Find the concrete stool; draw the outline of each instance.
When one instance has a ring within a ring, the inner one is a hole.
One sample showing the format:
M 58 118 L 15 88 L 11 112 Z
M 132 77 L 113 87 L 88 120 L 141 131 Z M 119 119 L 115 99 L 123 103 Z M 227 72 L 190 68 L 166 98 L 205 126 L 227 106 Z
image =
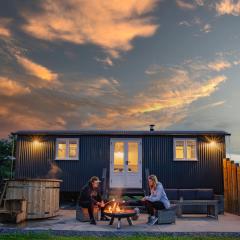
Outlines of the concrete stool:
M 86 222 L 90 221 L 89 214 L 88 215 L 88 210 L 87 208 L 83 208 L 79 206 L 77 206 L 76 209 L 76 218 L 77 220 L 82 222 Z M 94 207 L 93 214 L 96 221 L 100 220 L 101 214 L 101 212 L 98 207 Z
M 157 224 L 168 224 L 175 223 L 176 219 L 176 205 L 172 204 L 171 205 L 169 209 L 166 209 L 158 210 L 157 209 L 156 214 L 158 218 L 158 220 Z

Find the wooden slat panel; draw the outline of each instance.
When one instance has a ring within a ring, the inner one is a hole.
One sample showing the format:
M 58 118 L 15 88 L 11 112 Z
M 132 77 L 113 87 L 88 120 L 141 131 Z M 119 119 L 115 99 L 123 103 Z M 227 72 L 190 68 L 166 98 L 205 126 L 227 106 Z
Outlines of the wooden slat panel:
M 228 190 L 227 188 L 228 204 L 228 211 L 231 212 L 232 212 L 232 186 L 231 181 L 232 177 L 231 168 L 231 162 L 229 161 L 227 161 L 227 173 L 228 179 L 227 177 L 227 182 Z
M 228 182 L 227 167 L 227 161 L 229 161 L 225 158 L 223 161 L 223 168 L 224 184 L 224 203 L 225 211 L 228 211 Z
M 238 208 L 237 204 L 238 206 L 237 195 L 237 167 L 235 163 L 233 162 L 235 161 L 231 161 L 232 178 L 232 211 L 235 215 L 236 214 L 238 209 L 236 208 Z
M 238 215 L 240 215 L 240 167 L 238 163 L 237 168 L 237 186 L 238 192 L 237 196 L 238 202 L 237 207 L 238 205 Z
M 59 208 L 59 194 L 60 182 L 58 181 L 55 182 L 53 181 L 42 180 L 36 179 L 36 181 L 32 180 L 9 181 L 9 186 L 6 197 L 8 199 L 27 199 L 27 219 L 31 219 L 44 218 L 51 217 L 56 215 Z

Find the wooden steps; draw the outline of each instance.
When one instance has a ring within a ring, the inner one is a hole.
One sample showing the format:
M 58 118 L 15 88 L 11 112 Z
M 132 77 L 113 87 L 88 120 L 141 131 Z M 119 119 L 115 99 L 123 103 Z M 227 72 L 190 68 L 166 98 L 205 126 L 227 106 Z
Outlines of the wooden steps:
M 27 217 L 27 201 L 23 199 L 4 199 L 4 206 L 1 210 L 0 208 L 0 222 L 4 222 L 19 223 L 25 221 Z
M 3 180 L 0 185 L 0 208 L 2 206 L 4 198 L 5 198 L 8 185 L 8 182 L 4 180 Z

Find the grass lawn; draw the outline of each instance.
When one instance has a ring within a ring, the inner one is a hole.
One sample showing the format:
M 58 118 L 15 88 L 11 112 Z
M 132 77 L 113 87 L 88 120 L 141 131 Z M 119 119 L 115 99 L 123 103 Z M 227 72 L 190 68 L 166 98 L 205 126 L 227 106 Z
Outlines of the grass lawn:
M 169 236 L 163 237 L 145 237 L 147 236 L 139 237 L 133 237 L 135 236 L 127 237 L 76 237 L 70 237 L 56 236 L 45 234 L 23 234 L 25 235 L 19 234 L 8 234 L 4 235 L 0 235 L 0 240 L 51 240 L 96 240 L 100 238 L 104 240 L 121 240 L 119 239 L 128 240 L 157 240 L 155 239 L 162 240 L 239 240 L 239 238 L 235 237 L 167 237 Z

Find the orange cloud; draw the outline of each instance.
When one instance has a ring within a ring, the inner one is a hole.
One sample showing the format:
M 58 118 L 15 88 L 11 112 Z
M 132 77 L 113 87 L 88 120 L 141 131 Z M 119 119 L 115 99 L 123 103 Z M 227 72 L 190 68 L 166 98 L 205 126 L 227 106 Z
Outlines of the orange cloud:
M 86 1 L 76 0 L 63 0 L 55 1 L 47 0 L 41 2 L 41 9 L 38 13 L 28 12 L 22 12 L 22 15 L 25 19 L 26 23 L 22 27 L 24 31 L 37 38 L 52 41 L 60 40 L 79 44 L 92 43 L 102 47 L 113 57 L 119 57 L 119 51 L 129 51 L 132 47 L 131 41 L 137 37 L 147 37 L 152 36 L 156 31 L 159 25 L 152 23 L 152 17 L 147 16 L 154 8 L 156 6 L 157 0 L 140 0 L 142 1 L 127 0 L 117 1 L 119 0 L 103 1 L 90 0 Z
M 11 32 L 9 28 L 9 24 L 11 21 L 10 19 L 4 18 L 0 18 L 0 37 L 9 37 L 11 36 Z
M 29 88 L 24 86 L 17 82 L 4 77 L 0 77 L 0 95 L 7 96 L 11 96 L 18 95 L 27 94 L 31 92 Z
M 51 82 L 56 80 L 58 76 L 59 75 L 53 72 L 47 68 L 39 64 L 38 64 L 27 58 L 19 55 L 16 55 L 16 58 L 19 64 L 31 75 L 41 79 L 45 81 Z
M 197 7 L 196 6 L 193 1 L 189 1 L 189 2 L 185 0 L 176 0 L 176 2 L 177 6 L 183 9 L 188 10 L 193 10 Z
M 113 79 L 101 78 L 97 78 L 97 79 L 86 81 L 85 82 L 81 81 L 74 83 L 71 85 L 68 81 L 66 88 L 67 88 L 69 85 L 71 89 L 69 91 L 75 92 L 79 93 L 80 91 L 82 95 L 84 95 L 94 97 L 104 96 L 109 95 L 113 96 L 114 95 L 118 95 L 119 93 L 119 88 L 118 90 L 119 84 L 119 83 L 117 80 Z
M 240 14 L 240 0 L 232 1 L 234 0 L 220 0 L 220 1 L 216 3 L 216 10 L 219 15 L 230 15 L 239 16 Z
M 127 95 L 121 102 L 121 104 L 106 110 L 99 114 L 91 113 L 81 126 L 90 128 L 91 127 L 105 128 L 109 129 L 114 128 L 127 128 L 125 129 L 133 128 L 140 129 L 152 122 L 161 122 L 161 128 L 165 128 L 183 119 L 188 113 L 187 109 L 190 104 L 201 98 L 208 97 L 217 90 L 219 85 L 228 79 L 223 75 L 213 77 L 203 81 L 196 80 L 194 75 L 193 78 L 190 78 L 189 72 L 183 69 L 173 68 L 166 68 L 162 67 L 162 75 L 167 72 L 168 76 L 164 78 L 153 80 L 149 86 L 143 91 L 130 98 Z
M 218 71 L 218 72 L 229 68 L 233 65 L 231 63 L 225 60 L 215 60 L 217 61 L 211 62 L 209 63 L 208 66 L 211 70 Z
M 0 106 L 0 117 L 3 117 L 7 115 L 8 113 L 8 109 L 5 107 L 4 106 Z
M 10 30 L 4 27 L 0 26 L 0 36 L 6 37 L 10 37 L 11 35 Z
M 15 100 L 10 99 L 6 102 L 4 106 L 0 106 L 0 123 L 1 121 L 0 127 L 1 131 L 0 132 L 0 138 L 8 136 L 12 132 L 23 129 L 35 130 L 40 129 L 62 129 L 66 128 L 66 123 L 61 114 L 51 115 L 51 111 L 46 114 L 46 112 L 40 112 L 41 107 L 41 103 L 37 110 L 35 106 L 31 106 L 31 104 L 26 103 L 24 106 L 19 97 L 19 102 L 13 101 Z M 27 101 L 33 97 L 30 96 Z
M 9 135 L 12 132 L 19 130 L 25 130 L 23 129 L 30 130 L 51 129 L 61 130 L 65 128 L 59 121 L 58 118 L 53 118 L 52 121 L 48 120 L 47 121 L 44 117 L 40 118 L 37 116 L 32 115 L 25 113 L 14 113 L 14 116 L 12 113 L 8 112 L 3 115 L 3 118 L 0 123 L 5 125 L 5 127 L 1 129 L 1 137 L 5 137 Z M 1 116 L 1 108 L 0 110 L 0 118 Z

